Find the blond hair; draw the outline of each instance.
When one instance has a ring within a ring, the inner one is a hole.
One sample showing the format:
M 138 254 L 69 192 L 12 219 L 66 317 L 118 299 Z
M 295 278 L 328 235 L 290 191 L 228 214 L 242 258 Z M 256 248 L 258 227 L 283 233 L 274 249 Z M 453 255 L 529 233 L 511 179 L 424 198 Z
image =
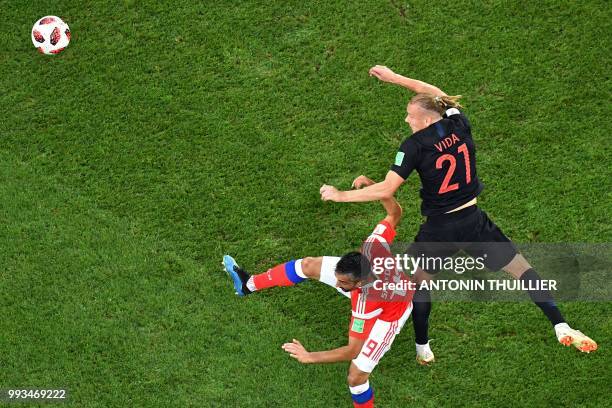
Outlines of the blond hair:
M 454 108 L 459 108 L 463 107 L 457 101 L 462 97 L 461 95 L 451 96 L 446 95 L 442 96 L 437 96 L 432 94 L 426 93 L 419 93 L 412 97 L 409 103 L 412 104 L 418 104 L 421 108 L 439 113 L 441 116 L 445 113 L 447 109 Z

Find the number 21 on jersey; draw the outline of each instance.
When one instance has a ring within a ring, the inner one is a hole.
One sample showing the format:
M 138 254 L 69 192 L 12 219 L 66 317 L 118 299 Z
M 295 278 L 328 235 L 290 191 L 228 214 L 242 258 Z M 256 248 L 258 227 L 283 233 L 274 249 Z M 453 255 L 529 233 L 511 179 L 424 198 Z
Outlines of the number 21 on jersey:
M 445 162 L 449 161 L 449 167 L 438 192 L 438 194 L 442 194 L 459 189 L 459 183 L 449 184 L 454 174 L 457 164 L 455 156 L 448 154 L 443 154 L 436 160 L 436 169 L 442 169 Z M 465 167 L 466 175 L 465 173 L 466 184 L 471 183 L 470 164 L 470 158 L 466 143 L 462 143 L 458 148 L 458 152 L 462 154 L 464 158 Z

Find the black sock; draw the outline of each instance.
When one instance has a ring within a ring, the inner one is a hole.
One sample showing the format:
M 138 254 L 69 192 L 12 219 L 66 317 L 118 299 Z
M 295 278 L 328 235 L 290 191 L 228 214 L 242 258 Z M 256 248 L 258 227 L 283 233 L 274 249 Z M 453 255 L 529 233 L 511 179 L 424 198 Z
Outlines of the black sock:
M 560 311 L 556 305 L 549 291 L 547 290 L 527 290 L 528 293 L 533 302 L 539 307 L 553 325 L 565 322 L 565 321 Z M 524 282 L 527 287 L 531 281 L 532 282 L 531 286 L 536 287 L 537 283 L 541 278 L 534 269 L 528 269 L 519 279 Z
M 234 270 L 238 275 L 241 280 L 242 284 L 242 289 L 244 294 L 247 295 L 252 293 L 252 291 L 247 287 L 247 283 L 250 277 L 250 276 L 247 272 L 242 269 L 238 267 L 234 267 Z
M 431 309 L 431 299 L 429 289 L 416 289 L 413 299 L 413 310 L 412 312 L 413 324 L 415 335 L 415 344 L 424 345 L 428 343 L 428 320 Z

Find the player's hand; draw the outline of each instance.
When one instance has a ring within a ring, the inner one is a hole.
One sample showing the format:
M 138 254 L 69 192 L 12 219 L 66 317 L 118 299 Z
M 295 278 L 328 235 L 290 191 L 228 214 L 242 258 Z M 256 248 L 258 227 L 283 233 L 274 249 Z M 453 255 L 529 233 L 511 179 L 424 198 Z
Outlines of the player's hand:
M 356 189 L 358 189 L 375 184 L 375 182 L 366 176 L 364 175 L 359 175 L 352 183 L 352 187 Z
M 324 201 L 337 201 L 339 196 L 339 192 L 334 186 L 326 185 L 324 184 L 320 189 L 321 199 Z
M 293 339 L 291 343 L 286 343 L 282 345 L 282 349 L 288 353 L 289 353 L 290 357 L 297 359 L 301 363 L 311 363 L 312 361 L 310 357 L 310 354 L 297 339 Z
M 385 66 L 377 65 L 376 65 L 369 70 L 369 74 L 370 76 L 374 76 L 380 80 L 384 82 L 393 82 L 393 80 L 396 74 L 390 69 Z

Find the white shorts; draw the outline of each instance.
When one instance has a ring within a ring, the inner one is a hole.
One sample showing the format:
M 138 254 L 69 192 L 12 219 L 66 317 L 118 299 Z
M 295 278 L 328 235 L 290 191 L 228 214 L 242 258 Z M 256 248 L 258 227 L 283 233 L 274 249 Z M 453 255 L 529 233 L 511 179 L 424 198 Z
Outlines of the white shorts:
M 401 330 L 411 313 L 412 309 L 412 301 L 405 312 L 398 320 L 391 322 L 384 321 L 379 319 L 375 323 L 358 356 L 352 361 L 359 370 L 367 373 L 371 373 L 382 357 L 390 348 L 396 336 Z
M 323 256 L 320 273 L 320 277 L 319 281 L 333 287 L 341 294 L 346 297 L 350 298 L 351 296 L 350 292 L 346 292 L 336 286 L 337 280 L 335 276 L 335 270 L 337 264 L 341 258 L 339 257 L 327 256 Z

